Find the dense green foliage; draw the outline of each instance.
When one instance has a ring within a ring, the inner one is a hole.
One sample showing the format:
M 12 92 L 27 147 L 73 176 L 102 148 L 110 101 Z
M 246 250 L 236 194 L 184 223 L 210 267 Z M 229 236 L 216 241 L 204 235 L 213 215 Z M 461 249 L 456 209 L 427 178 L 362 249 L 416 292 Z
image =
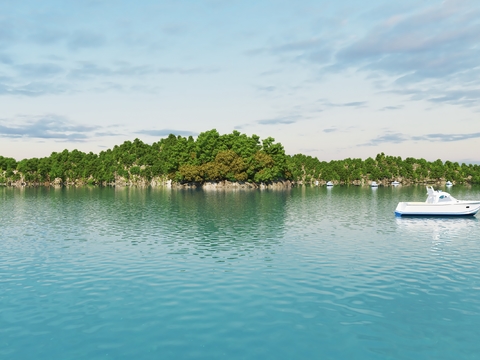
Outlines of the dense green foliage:
M 170 179 L 179 182 L 199 182 L 228 180 L 232 181 L 269 182 L 291 178 L 287 165 L 287 158 L 283 146 L 270 137 L 262 141 L 257 135 L 248 136 L 237 131 L 222 136 L 214 129 L 200 134 L 197 138 L 171 135 L 151 145 L 146 144 L 138 139 L 127 141 L 120 145 L 96 155 L 91 152 L 87 154 L 77 150 L 51 153 L 50 157 L 26 159 L 17 162 L 11 158 L 0 157 L 0 183 L 20 181 L 27 183 L 39 183 L 52 182 L 57 179 L 64 183 L 73 183 L 108 184 L 120 179 L 127 182 L 150 181 L 154 178 Z
M 424 159 L 407 158 L 403 160 L 401 157 L 387 156 L 382 152 L 374 159 L 370 157 L 365 160 L 346 158 L 348 159 L 325 162 L 309 156 L 299 154 L 289 157 L 288 166 L 291 170 L 295 179 L 302 179 L 307 183 L 315 180 L 334 181 L 338 183 L 352 184 L 364 181 L 373 180 L 382 182 L 400 179 L 404 182 L 411 183 L 417 183 L 434 182 L 448 180 L 460 183 L 480 184 L 480 166 L 475 164 L 468 164 L 448 161 L 444 163 L 439 159 L 433 162 L 429 162 Z
M 358 184 L 369 180 L 386 181 L 401 179 L 405 182 L 427 182 L 448 179 L 458 183 L 480 183 L 480 165 L 462 164 L 438 160 L 431 162 L 421 159 L 395 157 L 378 154 L 375 159 L 349 159 L 326 162 L 313 157 L 300 154 L 292 156 L 286 155 L 283 146 L 270 137 L 261 141 L 257 135 L 248 136 L 237 131 L 222 136 L 214 129 L 200 134 L 197 138 L 170 135 L 151 145 L 145 144 L 141 140 L 127 141 L 97 155 L 91 152 L 87 154 L 77 150 L 52 153 L 49 157 L 25 159 L 18 162 L 14 159 L 0 156 L 0 183 L 22 182 L 28 184 L 39 184 L 51 182 L 94 184 L 111 184 L 120 180 L 132 184 L 140 182 L 148 183 L 155 179 L 172 180 L 179 183 L 192 182 L 220 181 L 224 180 L 261 183 L 286 180 L 308 183 L 315 181 L 332 181 L 345 184 Z

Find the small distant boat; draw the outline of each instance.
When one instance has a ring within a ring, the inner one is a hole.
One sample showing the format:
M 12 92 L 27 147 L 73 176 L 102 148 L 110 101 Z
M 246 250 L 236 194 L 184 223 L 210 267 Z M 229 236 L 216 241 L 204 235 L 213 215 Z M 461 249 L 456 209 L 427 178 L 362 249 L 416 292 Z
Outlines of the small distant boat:
M 400 216 L 474 216 L 480 209 L 480 201 L 458 200 L 448 193 L 440 190 L 435 191 L 432 186 L 427 186 L 427 200 L 424 202 L 399 202 L 395 211 L 395 215 Z
M 454 184 L 450 181 L 446 181 L 445 185 L 447 186 L 451 186 Z
M 332 187 L 335 185 L 330 181 L 329 180 L 326 184 L 327 187 Z
M 377 187 L 378 187 L 378 183 L 377 185 L 376 181 L 372 181 L 370 185 L 372 188 Z
M 394 186 L 397 186 L 401 183 L 397 181 L 393 181 L 391 184 Z

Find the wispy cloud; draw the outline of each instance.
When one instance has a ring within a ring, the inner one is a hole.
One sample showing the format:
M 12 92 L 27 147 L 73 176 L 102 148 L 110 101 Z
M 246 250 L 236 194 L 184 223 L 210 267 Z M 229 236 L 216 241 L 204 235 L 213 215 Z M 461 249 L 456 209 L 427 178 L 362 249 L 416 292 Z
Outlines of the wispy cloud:
M 188 29 L 188 27 L 184 25 L 176 24 L 169 24 L 171 25 L 164 26 L 162 29 L 163 32 L 168 35 L 175 36 L 181 35 L 186 33 Z
M 329 128 L 323 129 L 323 132 L 328 133 L 338 132 L 339 130 L 339 129 L 335 127 L 331 127 Z
M 276 90 L 276 87 L 274 86 L 259 86 L 258 85 L 257 90 L 265 92 L 272 92 Z
M 466 140 L 480 138 L 480 132 L 476 132 L 478 133 L 462 134 L 446 134 L 440 133 L 428 134 L 421 136 L 413 136 L 412 139 L 415 140 L 420 141 L 424 140 L 434 142 L 453 142 Z
M 32 30 L 30 34 L 27 36 L 27 40 L 32 43 L 38 45 L 42 45 L 42 46 L 55 44 L 65 40 L 69 36 L 63 30 L 63 32 L 57 29 L 41 26 L 35 27 L 35 31 Z
M 428 78 L 442 77 L 469 69 L 476 66 L 476 57 L 471 58 L 480 51 L 476 46 L 480 38 L 480 31 L 479 10 L 471 7 L 469 1 L 447 1 L 440 2 L 438 5 L 408 13 L 401 13 L 380 22 L 362 38 L 345 47 L 336 54 L 336 61 L 338 66 L 363 66 L 363 68 L 382 70 L 390 74 L 409 75 L 409 82 L 419 81 Z
M 360 101 L 341 103 L 333 103 L 328 101 L 322 100 L 321 101 L 322 105 L 326 107 L 347 107 L 362 108 L 367 106 L 369 102 L 365 101 Z
M 365 33 L 354 33 L 358 28 L 346 28 L 342 34 L 336 27 L 331 36 L 322 35 L 312 38 L 300 39 L 260 49 L 253 50 L 250 54 L 272 54 L 284 61 L 287 54 L 291 62 L 309 64 L 311 69 L 319 78 L 341 72 L 352 71 L 365 74 L 372 84 L 383 91 L 404 91 L 411 94 L 410 100 L 423 100 L 465 106 L 480 106 L 480 98 L 478 94 L 480 87 L 480 66 L 478 60 L 480 56 L 480 7 L 477 2 L 469 0 L 445 0 L 430 6 L 420 5 L 412 9 L 404 7 L 386 18 L 368 13 L 355 19 L 360 22 L 368 20 Z M 425 95 L 421 97 L 413 97 L 416 93 L 415 89 L 424 91 Z M 389 5 L 390 11 L 395 5 Z M 457 90 L 461 85 L 462 91 Z
M 410 87 L 407 88 L 384 91 L 384 93 L 389 93 L 407 96 L 411 100 L 417 101 L 422 100 L 437 104 L 445 104 L 458 105 L 468 107 L 478 106 L 480 97 L 480 88 L 476 89 L 475 88 L 469 89 L 470 88 L 456 89 L 449 89 L 439 86 L 433 86 L 426 90 L 422 88 Z
M 9 56 L 0 54 L 0 66 L 3 62 L 9 76 L 0 76 L 0 95 L 20 95 L 32 97 L 53 94 L 71 93 L 85 90 L 82 84 L 90 81 L 89 91 L 97 91 L 101 92 L 110 91 L 133 91 L 148 92 L 157 91 L 156 87 L 144 82 L 139 79 L 167 74 L 171 75 L 175 74 L 187 76 L 201 74 L 210 74 L 220 71 L 215 68 L 160 68 L 146 64 L 137 65 L 124 61 L 118 61 L 105 65 L 89 61 L 81 61 L 71 64 L 65 64 L 60 60 L 45 62 L 17 64 L 11 62 Z
M 146 64 L 140 65 L 136 65 L 126 62 L 117 62 L 107 66 L 98 65 L 97 63 L 84 61 L 76 64 L 75 68 L 71 69 L 68 76 L 72 78 L 82 79 L 86 79 L 94 77 L 135 77 L 151 75 L 168 74 L 190 75 L 201 74 L 210 74 L 218 72 L 220 69 L 212 68 L 207 68 L 197 67 L 191 68 L 169 67 L 156 67 Z
M 404 106 L 402 105 L 398 105 L 396 106 L 387 106 L 380 109 L 380 111 L 384 111 L 399 110 L 404 108 Z
M 471 133 L 455 134 L 436 133 L 421 135 L 409 135 L 396 132 L 387 132 L 377 137 L 372 139 L 368 142 L 358 146 L 376 146 L 381 144 L 388 143 L 397 144 L 407 142 L 455 142 L 467 140 L 480 138 L 480 132 Z
M 413 95 L 417 95 L 420 87 L 425 94 L 421 97 L 411 97 L 412 100 L 425 99 L 432 102 L 446 103 L 464 106 L 479 106 L 480 75 L 478 61 L 480 57 L 480 8 L 469 1 L 451 1 L 447 0 L 431 7 L 397 15 L 380 23 L 363 37 L 340 50 L 336 55 L 334 67 L 338 69 L 351 67 L 368 72 L 378 72 L 397 79 L 388 85 L 391 89 L 402 90 Z M 463 90 L 454 89 L 462 85 Z
M 365 107 L 367 103 L 368 102 L 363 101 L 361 102 L 350 102 L 341 104 L 337 104 L 333 106 L 351 107 Z
M 35 97 L 48 94 L 58 94 L 67 92 L 67 88 L 65 85 L 52 83 L 47 81 L 37 81 L 16 83 L 10 79 L 0 80 L 0 95 L 19 95 L 31 97 Z
M 244 52 L 248 56 L 256 56 L 266 54 L 277 56 L 293 60 L 297 62 L 300 61 L 304 61 L 313 62 L 319 64 L 328 64 L 332 59 L 334 52 L 334 47 L 330 37 L 327 36 L 323 37 L 317 37 L 304 40 L 301 39 L 294 41 L 287 42 L 282 44 L 267 46 L 261 48 L 257 48 Z
M 19 71 L 21 77 L 28 78 L 36 78 L 43 77 L 41 78 L 47 77 L 47 78 L 55 75 L 63 73 L 64 71 L 63 67 L 53 63 L 31 63 L 19 65 L 15 68 Z
M 96 63 L 87 61 L 78 62 L 74 68 L 69 71 L 68 77 L 78 79 L 86 79 L 94 77 L 113 77 L 111 76 L 119 77 L 135 77 L 149 75 L 156 71 L 153 67 L 146 65 L 135 65 L 125 62 L 120 62 L 107 66 L 101 66 Z
M 3 18 L 1 19 L 0 20 L 0 46 L 10 45 L 12 43 L 16 40 L 15 27 L 13 22 L 9 20 Z
M 467 106 L 467 107 L 472 106 L 478 105 L 478 102 L 480 98 L 480 89 L 474 89 L 470 90 L 467 89 L 463 90 L 448 90 L 443 92 L 443 94 L 435 94 L 427 99 L 429 102 L 440 103 L 446 103 Z M 440 95 L 436 97 L 435 95 Z
M 275 69 L 273 70 L 265 71 L 259 74 L 259 76 L 265 77 L 274 75 L 281 74 L 282 72 L 282 70 Z
M 76 141 L 76 142 L 86 140 L 89 136 L 91 132 L 99 128 L 98 126 L 88 126 L 75 124 L 63 117 L 55 115 L 46 115 L 48 116 L 39 117 L 27 120 L 20 124 L 15 121 L 16 125 L 9 125 L 13 121 L 0 121 L 0 137 L 13 138 L 29 138 L 44 139 Z
M 13 61 L 12 57 L 8 54 L 4 52 L 0 52 L 0 63 L 3 64 L 12 64 L 13 62 Z
M 210 74 L 219 72 L 221 70 L 218 68 L 194 67 L 190 68 L 172 67 L 161 67 L 156 69 L 156 72 L 162 74 L 177 74 L 184 75 L 205 74 Z
M 88 31 L 79 31 L 74 33 L 68 38 L 67 43 L 67 47 L 71 50 L 75 50 L 73 51 L 84 49 L 98 48 L 103 46 L 107 43 L 105 37 L 101 34 Z
M 268 119 L 264 119 L 256 121 L 257 124 L 264 125 L 270 125 L 289 124 L 293 124 L 299 121 L 301 117 L 297 116 L 287 116 L 285 117 L 281 117 Z
M 395 144 L 402 143 L 413 139 L 411 137 L 404 134 L 398 133 L 386 133 L 384 134 L 379 136 L 375 138 L 370 140 L 368 143 L 361 144 L 358 146 L 376 146 L 385 143 L 393 143 Z
M 32 18 L 27 21 L 20 22 L 13 18 L 2 21 L 0 19 L 0 44 L 10 46 L 18 42 L 22 42 L 30 44 L 43 46 L 60 45 L 64 48 L 73 51 L 88 49 L 99 48 L 107 45 L 107 39 L 103 33 L 84 29 L 77 29 L 75 30 L 68 26 L 60 26 L 61 22 L 42 23 L 50 19 L 39 16 Z
M 139 134 L 146 135 L 150 136 L 163 137 L 167 136 L 171 134 L 178 136 L 178 135 L 183 136 L 196 136 L 199 134 L 196 132 L 189 131 L 170 129 L 164 129 L 156 130 L 152 129 L 150 130 L 141 130 L 134 133 Z

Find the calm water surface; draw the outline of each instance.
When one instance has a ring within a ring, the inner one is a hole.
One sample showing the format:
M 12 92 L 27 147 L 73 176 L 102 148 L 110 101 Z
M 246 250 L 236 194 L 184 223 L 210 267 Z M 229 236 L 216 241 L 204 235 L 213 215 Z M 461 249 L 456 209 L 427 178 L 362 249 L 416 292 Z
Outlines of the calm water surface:
M 171 191 L 166 189 L 54 188 L 22 189 L 0 188 L 0 359 L 7 359 L 224 359 L 478 359 L 480 352 L 480 224 L 478 218 L 395 218 L 394 210 L 398 201 L 426 200 L 425 187 L 379 188 L 375 190 L 365 187 L 297 188 L 287 191 L 231 191 L 227 192 Z M 480 199 L 480 187 L 458 187 L 449 190 L 458 199 Z

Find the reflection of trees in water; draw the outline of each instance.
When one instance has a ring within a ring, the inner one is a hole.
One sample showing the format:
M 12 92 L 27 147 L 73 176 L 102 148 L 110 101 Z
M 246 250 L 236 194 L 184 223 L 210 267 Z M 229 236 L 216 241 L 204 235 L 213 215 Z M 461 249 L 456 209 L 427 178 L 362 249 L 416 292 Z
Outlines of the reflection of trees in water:
M 165 240 L 178 249 L 178 245 L 183 245 L 186 250 L 193 251 L 201 256 L 216 256 L 223 253 L 231 257 L 243 256 L 258 249 L 267 250 L 278 243 L 284 232 L 285 210 L 285 205 L 288 193 L 283 191 L 215 191 L 209 192 L 192 190 L 194 191 L 172 191 L 169 195 L 169 200 L 164 205 L 160 221 L 163 223 Z
M 285 204 L 289 195 L 289 191 L 230 191 L 175 190 L 152 188 L 121 188 L 116 190 L 108 189 L 99 189 L 98 200 L 99 205 L 93 212 L 91 208 L 87 211 L 98 215 L 88 215 L 96 225 L 94 230 L 98 235 L 129 240 L 133 245 L 144 243 L 169 246 L 170 253 L 185 253 L 216 257 L 216 256 L 232 258 L 243 256 L 260 249 L 267 250 L 278 243 L 284 232 Z M 94 217 L 104 219 L 104 221 L 95 220 Z
M 304 187 L 292 189 L 292 197 L 289 201 L 288 209 L 295 209 L 288 212 L 288 217 L 287 224 L 301 228 L 313 228 L 315 232 L 322 232 L 337 226 L 354 230 L 362 228 L 367 224 L 371 222 L 372 215 L 377 216 L 375 213 L 381 198 L 381 191 L 373 190 L 369 187 L 351 186 L 336 186 L 332 188 L 322 187 Z

